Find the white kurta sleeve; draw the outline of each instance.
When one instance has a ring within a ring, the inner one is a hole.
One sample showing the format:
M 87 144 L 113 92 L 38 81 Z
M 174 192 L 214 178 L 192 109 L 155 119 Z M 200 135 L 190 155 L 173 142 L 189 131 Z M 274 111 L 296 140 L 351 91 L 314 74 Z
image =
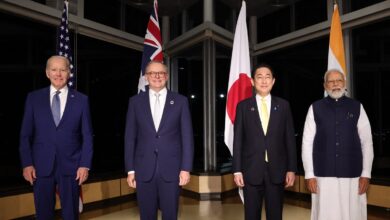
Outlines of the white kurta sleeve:
M 303 165 L 305 173 L 305 179 L 313 178 L 315 177 L 314 173 L 313 160 L 313 145 L 314 139 L 316 132 L 316 126 L 314 118 L 313 109 L 312 104 L 309 108 L 306 118 L 305 122 L 303 135 L 302 140 L 302 157 Z
M 361 106 L 360 111 L 360 115 L 358 120 L 357 129 L 358 127 L 358 132 L 361 144 L 363 159 L 363 167 L 361 175 L 361 177 L 366 177 L 371 178 L 371 174 L 373 158 L 374 157 L 373 146 L 372 136 L 370 123 L 366 113 L 362 105 Z

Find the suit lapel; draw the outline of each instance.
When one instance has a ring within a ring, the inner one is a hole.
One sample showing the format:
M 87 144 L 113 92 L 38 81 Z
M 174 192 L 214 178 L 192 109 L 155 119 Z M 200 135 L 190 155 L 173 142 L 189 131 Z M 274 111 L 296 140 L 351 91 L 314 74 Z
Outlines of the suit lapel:
M 270 115 L 268 127 L 267 132 L 268 133 L 272 132 L 275 128 L 274 129 L 274 125 L 277 125 L 276 121 L 277 121 L 279 117 L 278 118 L 279 108 L 279 104 L 277 100 L 273 97 L 271 97 L 271 102 Z
M 51 109 L 51 101 L 50 86 L 44 91 L 43 96 L 43 101 L 42 108 L 43 106 L 43 111 L 47 113 L 45 114 L 48 115 L 49 119 L 54 127 L 56 127 L 53 116 Z
M 164 108 L 162 116 L 158 130 L 161 130 L 165 122 L 172 111 L 170 109 L 174 107 L 175 103 L 172 93 L 168 90 L 167 91 L 167 96 L 165 102 Z
M 150 101 L 149 92 L 147 89 L 147 91 L 140 93 L 142 102 L 141 101 L 142 108 L 140 109 L 144 109 L 146 111 L 146 115 L 145 113 L 146 120 L 149 125 L 150 126 L 156 130 L 154 125 L 152 112 L 151 110 Z
M 74 106 L 75 98 L 75 94 L 73 90 L 69 88 L 68 91 L 66 105 L 62 116 L 60 121 L 58 125 L 59 126 L 64 122 L 69 115 L 71 111 L 73 104 Z M 53 121 L 54 123 L 54 118 Z
M 254 121 L 256 126 L 255 126 L 259 131 L 260 133 L 264 135 L 264 132 L 262 128 L 259 112 L 259 109 L 257 105 L 256 98 L 254 95 L 251 99 L 249 109 L 250 107 L 249 111 L 251 112 L 251 117 Z

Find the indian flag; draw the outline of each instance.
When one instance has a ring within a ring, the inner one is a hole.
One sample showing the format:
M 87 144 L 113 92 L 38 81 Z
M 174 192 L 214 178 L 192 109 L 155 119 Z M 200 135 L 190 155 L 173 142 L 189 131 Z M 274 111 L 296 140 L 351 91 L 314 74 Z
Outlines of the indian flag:
M 329 49 L 328 56 L 328 65 L 327 69 L 337 69 L 344 73 L 345 77 L 346 75 L 346 70 L 345 57 L 343 41 L 342 29 L 341 26 L 340 17 L 337 4 L 334 5 L 334 10 L 332 18 L 330 33 Z

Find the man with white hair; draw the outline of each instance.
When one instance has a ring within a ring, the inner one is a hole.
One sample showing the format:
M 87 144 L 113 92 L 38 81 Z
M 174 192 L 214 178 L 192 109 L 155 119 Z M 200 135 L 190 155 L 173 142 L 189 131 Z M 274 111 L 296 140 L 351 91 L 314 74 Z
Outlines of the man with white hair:
M 312 194 L 312 205 L 311 220 L 318 220 L 330 219 L 334 220 L 360 220 L 367 219 L 367 199 L 366 194 L 371 176 L 371 172 L 373 157 L 373 145 L 370 124 L 366 113 L 362 105 L 359 101 L 346 97 L 346 87 L 345 76 L 340 70 L 332 69 L 326 72 L 324 78 L 324 87 L 328 96 L 313 103 L 309 108 L 306 118 L 302 142 L 302 157 L 305 173 L 306 185 L 308 189 Z

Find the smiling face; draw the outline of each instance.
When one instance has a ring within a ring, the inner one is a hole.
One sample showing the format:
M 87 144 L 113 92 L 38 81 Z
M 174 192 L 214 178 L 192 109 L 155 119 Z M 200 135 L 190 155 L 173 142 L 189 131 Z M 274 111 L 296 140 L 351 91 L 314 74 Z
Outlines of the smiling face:
M 58 56 L 54 56 L 50 58 L 49 58 L 47 62 L 46 69 L 46 75 L 50 81 L 52 86 L 59 90 L 66 86 L 68 80 L 70 75 L 69 62 L 65 57 Z
M 146 68 L 146 72 L 145 77 L 149 84 L 149 88 L 156 92 L 158 92 L 164 88 L 165 88 L 167 82 L 169 77 L 168 76 L 167 69 L 165 65 L 161 63 L 157 62 L 150 62 Z
M 255 72 L 255 73 L 252 80 L 251 78 L 252 84 L 255 87 L 256 93 L 263 97 L 264 97 L 271 93 L 270 92 L 275 82 L 275 78 L 274 78 L 272 73 L 270 69 L 266 67 L 259 67 Z
M 330 97 L 334 99 L 338 99 L 342 97 L 345 93 L 346 91 L 345 82 L 345 78 L 343 74 L 337 71 L 331 71 L 326 74 L 324 83 L 324 87 L 327 93 Z

